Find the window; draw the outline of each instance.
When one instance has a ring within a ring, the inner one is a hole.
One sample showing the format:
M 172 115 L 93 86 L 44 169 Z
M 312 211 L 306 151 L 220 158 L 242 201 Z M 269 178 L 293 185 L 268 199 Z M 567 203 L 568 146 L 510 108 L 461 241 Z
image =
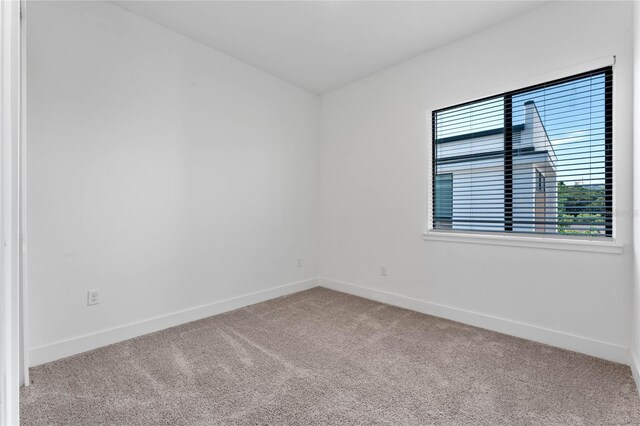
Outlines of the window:
M 449 173 L 436 175 L 435 180 L 436 201 L 435 210 L 435 221 L 439 229 L 451 229 L 453 214 L 453 174 Z
M 536 168 L 537 178 L 537 191 L 542 193 L 545 192 L 546 185 L 545 178 L 544 174 L 537 169 Z
M 467 232 L 497 232 L 502 233 L 570 235 L 576 237 L 612 237 L 612 205 L 613 199 L 612 174 L 612 70 L 610 67 L 432 112 L 433 148 L 433 218 L 433 230 L 449 230 Z

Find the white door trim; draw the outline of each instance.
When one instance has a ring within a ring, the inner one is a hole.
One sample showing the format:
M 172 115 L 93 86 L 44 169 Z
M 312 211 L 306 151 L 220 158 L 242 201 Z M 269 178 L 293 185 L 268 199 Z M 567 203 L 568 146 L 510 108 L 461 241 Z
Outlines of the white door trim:
M 15 425 L 19 424 L 19 412 L 20 342 L 20 198 L 20 120 L 21 110 L 20 85 L 21 77 L 20 0 L 7 0 L 0 2 L 0 367 L 0 424 Z
M 19 199 L 20 219 L 19 252 L 19 285 L 20 291 L 19 295 L 21 312 L 19 332 L 20 340 L 20 376 L 19 380 L 21 387 L 30 385 L 29 372 L 29 364 L 27 308 L 27 211 L 26 189 L 27 177 L 26 139 L 27 135 L 26 118 L 26 86 L 27 82 L 26 51 L 26 12 L 27 0 L 20 0 L 20 117 L 19 121 L 20 127 L 20 157 L 19 162 L 20 166 Z

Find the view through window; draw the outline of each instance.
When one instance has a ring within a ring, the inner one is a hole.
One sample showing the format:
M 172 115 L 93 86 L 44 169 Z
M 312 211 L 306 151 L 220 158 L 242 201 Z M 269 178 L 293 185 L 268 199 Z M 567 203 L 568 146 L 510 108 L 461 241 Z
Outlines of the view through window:
M 527 233 L 603 237 L 612 237 L 612 69 L 607 68 L 433 112 L 433 228 L 439 230 Z

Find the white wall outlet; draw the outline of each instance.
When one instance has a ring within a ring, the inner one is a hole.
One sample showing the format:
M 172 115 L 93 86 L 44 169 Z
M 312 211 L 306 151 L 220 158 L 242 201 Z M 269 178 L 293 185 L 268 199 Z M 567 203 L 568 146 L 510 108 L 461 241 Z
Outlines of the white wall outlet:
M 99 290 L 91 290 L 87 292 L 87 304 L 88 306 L 95 305 L 99 304 Z
M 387 276 L 387 268 L 385 266 L 381 266 L 380 269 L 380 275 L 383 276 Z
M 298 258 L 297 261 L 297 267 L 302 267 L 303 261 L 303 259 L 302 258 Z

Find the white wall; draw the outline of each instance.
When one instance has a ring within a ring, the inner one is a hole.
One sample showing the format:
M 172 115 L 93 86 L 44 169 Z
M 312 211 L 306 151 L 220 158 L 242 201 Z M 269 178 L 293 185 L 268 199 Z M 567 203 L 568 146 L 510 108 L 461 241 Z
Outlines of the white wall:
M 29 2 L 27 11 L 28 125 L 28 335 L 32 365 L 169 325 L 312 285 L 311 281 L 233 302 L 228 299 L 316 277 L 317 171 L 318 97 L 110 4 L 91 2 Z M 221 301 L 224 303 L 147 323 L 141 321 Z M 100 289 L 101 304 L 88 308 L 85 295 L 88 289 Z M 301 256 L 304 266 L 296 267 Z
M 632 192 L 631 3 L 554 2 L 323 96 L 321 114 L 321 274 L 329 286 L 573 349 L 627 363 L 630 331 L 632 259 L 632 226 L 630 214 Z M 624 254 L 603 254 L 422 240 L 426 224 L 428 151 L 431 110 L 503 92 L 515 82 L 543 79 L 561 70 L 616 54 L 614 106 L 614 139 L 618 242 L 625 246 Z M 387 267 L 387 277 L 380 276 L 380 266 Z

